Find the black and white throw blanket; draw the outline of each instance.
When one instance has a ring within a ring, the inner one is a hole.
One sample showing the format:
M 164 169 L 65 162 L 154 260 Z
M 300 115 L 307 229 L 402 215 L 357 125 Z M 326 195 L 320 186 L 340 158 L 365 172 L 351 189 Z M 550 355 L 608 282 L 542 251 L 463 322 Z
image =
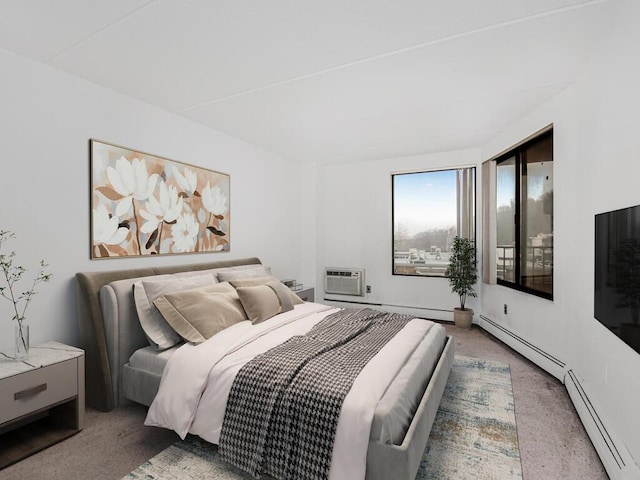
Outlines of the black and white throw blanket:
M 358 310 L 343 310 L 329 316 L 320 322 L 305 335 L 296 336 L 250 361 L 237 374 L 228 397 L 220 439 L 219 451 L 223 459 L 258 478 L 264 473 L 279 479 L 304 480 L 327 479 L 329 474 L 334 438 L 343 401 L 357 376 L 371 358 L 414 317 L 363 309 Z

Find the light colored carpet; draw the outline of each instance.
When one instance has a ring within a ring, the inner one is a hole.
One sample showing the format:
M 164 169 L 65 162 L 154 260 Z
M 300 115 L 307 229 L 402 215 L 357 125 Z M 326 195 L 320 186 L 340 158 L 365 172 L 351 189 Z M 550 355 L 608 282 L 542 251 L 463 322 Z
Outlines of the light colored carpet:
M 514 480 L 522 478 L 515 420 L 514 406 L 509 364 L 457 356 L 436 418 L 416 480 L 436 479 L 441 480 L 488 479 Z M 215 447 L 196 438 L 190 437 L 184 441 L 178 442 L 158 454 L 129 474 L 123 479 L 168 480 L 198 480 L 202 479 L 223 480 L 244 480 L 250 477 L 221 461 Z

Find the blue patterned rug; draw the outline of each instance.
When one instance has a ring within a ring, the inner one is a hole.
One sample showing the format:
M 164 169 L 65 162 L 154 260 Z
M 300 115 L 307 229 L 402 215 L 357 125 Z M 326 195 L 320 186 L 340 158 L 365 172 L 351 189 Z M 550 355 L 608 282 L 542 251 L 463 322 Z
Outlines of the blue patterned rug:
M 452 370 L 436 417 L 416 480 L 436 479 L 441 480 L 522 480 L 522 473 L 517 438 L 510 370 L 506 363 L 456 356 Z M 242 480 L 253 478 L 219 460 L 215 447 L 195 437 L 189 437 L 184 441 L 179 441 L 154 457 L 126 476 L 122 480 Z

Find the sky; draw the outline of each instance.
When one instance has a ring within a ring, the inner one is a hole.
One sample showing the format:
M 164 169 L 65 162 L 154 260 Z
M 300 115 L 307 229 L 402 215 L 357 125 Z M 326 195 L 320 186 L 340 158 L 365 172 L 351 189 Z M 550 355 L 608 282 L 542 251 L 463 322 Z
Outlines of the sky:
M 407 233 L 411 236 L 422 231 L 434 228 L 443 228 L 456 225 L 456 170 L 444 170 L 440 171 L 422 172 L 406 174 L 398 174 L 393 176 L 394 188 L 394 220 L 396 228 L 399 224 L 407 229 Z
M 393 176 L 394 188 L 394 215 L 395 229 L 400 225 L 406 229 L 409 236 L 429 229 L 456 226 L 456 210 L 457 206 L 456 191 L 456 169 L 448 170 L 397 174 Z M 546 167 L 533 163 L 528 166 L 529 170 L 528 183 L 530 199 L 539 199 L 545 191 L 545 187 L 552 188 L 552 175 L 548 185 L 545 184 L 544 176 L 551 174 Z M 498 194 L 497 203 L 498 207 L 508 204 L 515 194 L 514 176 L 515 170 L 505 166 L 500 169 L 498 177 Z

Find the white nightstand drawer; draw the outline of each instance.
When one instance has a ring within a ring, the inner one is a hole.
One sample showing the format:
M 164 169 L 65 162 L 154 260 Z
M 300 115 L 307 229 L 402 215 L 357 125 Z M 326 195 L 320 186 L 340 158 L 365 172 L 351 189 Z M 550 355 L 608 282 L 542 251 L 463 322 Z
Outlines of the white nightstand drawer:
M 77 358 L 68 360 L 2 379 L 0 379 L 0 425 L 6 422 L 78 395 L 78 387 Z

